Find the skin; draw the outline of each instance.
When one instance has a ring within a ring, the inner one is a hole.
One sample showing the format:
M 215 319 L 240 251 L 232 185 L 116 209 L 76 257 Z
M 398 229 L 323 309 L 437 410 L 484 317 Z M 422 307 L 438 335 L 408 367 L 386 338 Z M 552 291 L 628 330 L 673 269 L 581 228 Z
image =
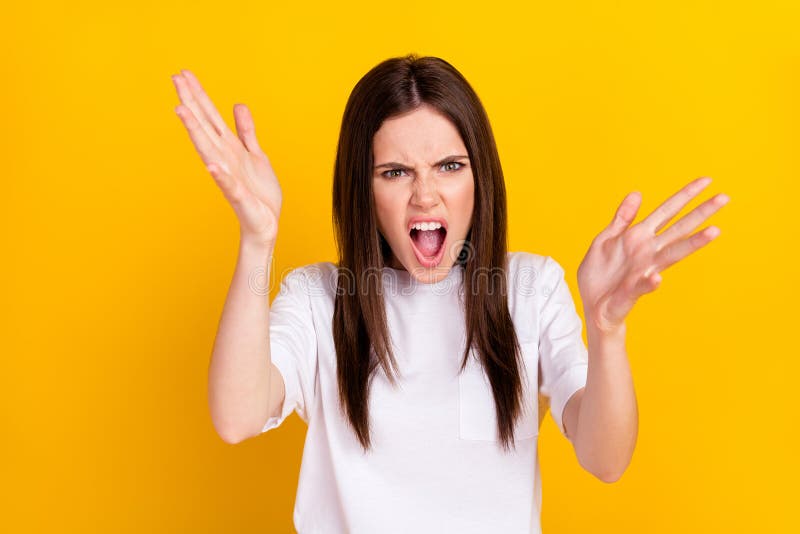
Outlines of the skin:
M 285 385 L 281 374 L 271 361 L 269 329 L 269 293 L 251 285 L 253 272 L 268 280 L 282 202 L 281 188 L 267 156 L 261 149 L 256 138 L 253 119 L 248 108 L 242 103 L 233 107 L 237 133 L 231 131 L 193 73 L 185 69 L 171 77 L 181 102 L 175 109 L 203 163 L 237 216 L 240 228 L 239 256 L 217 331 L 208 373 L 208 399 L 212 421 L 218 434 L 225 442 L 233 444 L 259 434 L 269 416 L 277 415 L 284 402 Z
M 466 148 L 455 126 L 435 109 L 426 104 L 410 112 L 385 120 L 373 138 L 373 186 L 378 228 L 391 247 L 392 255 L 388 265 L 396 269 L 409 271 L 421 283 L 434 283 L 446 277 L 456 260 L 469 230 L 474 206 L 474 179 Z M 415 216 L 443 217 L 447 220 L 448 228 L 444 244 L 445 252 L 441 262 L 437 267 L 427 268 L 421 265 L 413 251 L 407 223 Z
M 237 133 L 231 131 L 193 73 L 183 68 L 180 74 L 173 75 L 172 79 L 181 101 L 175 110 L 185 127 L 198 154 L 233 209 L 239 221 L 241 239 L 249 244 L 261 246 L 275 244 L 282 202 L 282 190 L 268 157 L 262 150 L 255 135 L 255 126 L 251 113 L 245 104 L 238 104 L 233 107 Z
M 589 360 L 587 384 L 573 395 L 566 405 L 563 416 L 564 425 L 581 465 L 603 481 L 614 482 L 620 478 L 631 460 L 638 432 L 638 410 L 630 368 L 625 347 L 626 326 L 624 320 L 640 297 L 657 289 L 662 279 L 660 273 L 710 243 L 720 233 L 717 227 L 709 226 L 696 233 L 690 234 L 729 201 L 728 195 L 720 193 L 705 201 L 668 227 L 668 223 L 712 181 L 709 177 L 703 177 L 692 181 L 671 196 L 639 223 L 631 225 L 641 204 L 641 193 L 630 192 L 618 207 L 611 223 L 596 236 L 578 269 L 578 284 L 586 319 Z
M 708 244 L 720 233 L 715 225 L 691 233 L 729 201 L 722 192 L 707 200 L 667 227 L 668 223 L 710 183 L 710 178 L 701 178 L 688 183 L 637 224 L 632 225 L 642 201 L 639 192 L 630 192 L 618 207 L 611 223 L 596 236 L 578 269 L 578 284 L 585 314 L 589 357 L 587 384 L 573 395 L 564 409 L 563 422 L 581 466 L 605 482 L 613 482 L 621 477 L 632 457 L 638 431 L 638 409 L 625 344 L 625 319 L 639 298 L 659 288 L 663 271 Z M 185 69 L 171 78 L 182 103 L 175 108 L 206 168 L 234 210 L 240 224 L 240 249 L 235 272 L 225 303 L 209 368 L 209 402 L 213 424 L 223 440 L 231 444 L 259 434 L 267 418 L 278 414 L 284 401 L 284 381 L 269 355 L 269 296 L 252 290 L 249 276 L 258 269 L 268 279 L 282 201 L 281 189 L 270 163 L 256 139 L 253 118 L 244 103 L 234 106 L 237 134 L 230 130 L 193 73 Z M 373 181 L 379 228 L 395 252 L 390 267 L 409 270 L 424 282 L 435 282 L 444 277 L 454 263 L 469 228 L 473 209 L 474 181 L 468 159 L 457 160 L 467 165 L 433 165 L 447 155 L 466 155 L 466 149 L 452 124 L 432 109 L 425 107 L 386 121 L 373 139 L 374 162 L 402 162 L 409 168 L 382 176 L 386 168 L 377 169 Z M 411 248 L 406 223 L 411 216 L 426 214 L 445 217 L 449 226 L 443 263 L 426 277 Z

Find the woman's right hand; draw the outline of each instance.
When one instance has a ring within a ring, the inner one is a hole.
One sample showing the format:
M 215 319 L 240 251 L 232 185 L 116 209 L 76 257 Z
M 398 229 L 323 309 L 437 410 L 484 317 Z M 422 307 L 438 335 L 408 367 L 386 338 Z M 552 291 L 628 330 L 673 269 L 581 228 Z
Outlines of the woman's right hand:
M 267 156 L 261 149 L 256 138 L 253 119 L 247 106 L 240 104 L 234 105 L 234 114 L 238 136 L 230 130 L 194 75 L 184 68 L 180 74 L 172 75 L 181 103 L 175 109 L 187 130 L 192 141 L 203 162 L 233 208 L 239 221 L 242 240 L 265 245 L 273 245 L 276 239 L 282 200 L 281 188 Z

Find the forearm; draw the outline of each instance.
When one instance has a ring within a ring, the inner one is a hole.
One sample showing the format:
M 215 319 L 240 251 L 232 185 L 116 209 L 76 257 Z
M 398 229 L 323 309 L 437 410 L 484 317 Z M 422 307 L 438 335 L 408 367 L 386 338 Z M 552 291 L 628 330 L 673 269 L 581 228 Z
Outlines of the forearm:
M 589 360 L 587 381 L 580 407 L 576 435 L 573 441 L 580 464 L 603 481 L 612 482 L 619 478 L 627 467 L 632 457 L 638 433 L 638 410 L 631 371 L 625 346 L 625 325 L 612 332 L 605 332 L 595 327 L 591 318 L 587 318 L 587 333 Z
M 220 320 L 209 367 L 208 389 L 210 410 L 213 423 L 219 435 L 227 442 L 233 443 L 252 433 L 253 421 L 266 421 L 269 410 L 269 387 L 271 360 L 269 342 L 269 296 L 268 285 L 274 242 L 270 244 L 252 243 L 244 240 L 240 242 L 238 260 Z

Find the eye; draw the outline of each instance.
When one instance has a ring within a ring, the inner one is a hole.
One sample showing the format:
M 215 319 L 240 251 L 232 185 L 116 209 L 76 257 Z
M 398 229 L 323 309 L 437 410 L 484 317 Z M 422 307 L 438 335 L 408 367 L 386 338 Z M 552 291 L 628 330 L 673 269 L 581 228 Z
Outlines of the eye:
M 391 169 L 380 174 L 383 176 L 387 178 L 396 178 L 400 176 L 400 174 L 393 174 L 396 173 L 401 173 L 405 171 L 402 169 Z
M 457 171 L 464 167 L 464 164 L 459 162 L 454 161 L 450 161 L 443 164 L 441 165 L 448 170 L 453 171 Z M 458 167 L 453 168 L 449 168 L 447 167 L 451 165 L 455 165 Z

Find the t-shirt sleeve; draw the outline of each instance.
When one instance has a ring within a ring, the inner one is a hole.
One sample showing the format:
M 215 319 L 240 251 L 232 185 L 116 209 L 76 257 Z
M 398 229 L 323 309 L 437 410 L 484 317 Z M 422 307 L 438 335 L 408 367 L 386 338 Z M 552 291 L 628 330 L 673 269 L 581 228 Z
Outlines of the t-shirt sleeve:
M 550 399 L 551 414 L 561 434 L 569 439 L 563 424 L 563 411 L 570 397 L 578 390 L 586 385 L 588 366 L 588 351 L 582 337 L 583 322 L 578 314 L 569 288 L 565 280 L 563 268 L 549 256 L 545 260 L 542 276 L 538 284 L 542 300 L 540 315 L 539 353 L 542 376 L 541 393 Z
M 287 274 L 282 281 L 280 288 L 270 307 L 269 316 L 269 327 L 271 359 L 282 375 L 285 385 L 285 398 L 280 415 L 269 418 L 262 429 L 262 433 L 280 426 L 287 416 L 296 410 L 299 416 L 307 423 L 314 400 L 317 369 L 317 342 L 311 304 L 311 289 L 304 268 L 297 268 Z

